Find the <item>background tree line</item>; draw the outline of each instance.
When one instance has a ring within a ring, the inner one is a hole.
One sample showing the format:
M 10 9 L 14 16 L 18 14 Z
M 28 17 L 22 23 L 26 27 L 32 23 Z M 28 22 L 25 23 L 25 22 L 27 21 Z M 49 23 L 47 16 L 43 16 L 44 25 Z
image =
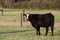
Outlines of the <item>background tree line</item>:
M 0 6 L 4 7 L 5 8 L 18 8 L 23 9 L 21 8 L 32 9 L 60 9 L 60 0 L 0 0 Z

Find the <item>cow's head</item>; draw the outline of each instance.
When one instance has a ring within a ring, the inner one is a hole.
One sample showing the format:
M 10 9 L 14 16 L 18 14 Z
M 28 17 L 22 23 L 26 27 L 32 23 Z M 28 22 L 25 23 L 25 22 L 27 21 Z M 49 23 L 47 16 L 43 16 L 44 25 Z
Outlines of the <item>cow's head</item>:
M 26 19 L 27 21 L 30 13 L 26 13 L 28 14 L 24 14 L 22 15 L 26 17 Z

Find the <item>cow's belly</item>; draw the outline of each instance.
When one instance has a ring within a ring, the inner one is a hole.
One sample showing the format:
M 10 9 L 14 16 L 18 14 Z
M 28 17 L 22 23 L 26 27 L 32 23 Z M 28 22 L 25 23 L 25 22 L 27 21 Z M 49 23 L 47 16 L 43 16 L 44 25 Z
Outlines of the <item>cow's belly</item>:
M 39 26 L 40 27 L 45 27 L 43 28 L 50 27 L 52 25 L 49 23 L 50 24 L 46 23 L 47 24 L 43 23 L 38 22 L 40 23 L 35 22 L 37 23 L 34 22 L 31 22 L 32 26 L 35 28 Z
M 52 25 L 49 23 L 44 24 L 46 23 L 40 23 L 42 24 L 37 24 L 41 27 L 50 27 Z
M 39 26 L 45 28 L 47 27 L 51 27 L 49 26 Z

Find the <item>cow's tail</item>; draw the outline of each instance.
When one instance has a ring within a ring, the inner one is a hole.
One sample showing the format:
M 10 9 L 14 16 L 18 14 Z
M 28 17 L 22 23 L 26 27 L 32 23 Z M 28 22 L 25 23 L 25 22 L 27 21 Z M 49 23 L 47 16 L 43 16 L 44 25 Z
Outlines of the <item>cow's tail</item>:
M 51 26 L 54 26 L 54 16 L 52 14 L 51 21 Z

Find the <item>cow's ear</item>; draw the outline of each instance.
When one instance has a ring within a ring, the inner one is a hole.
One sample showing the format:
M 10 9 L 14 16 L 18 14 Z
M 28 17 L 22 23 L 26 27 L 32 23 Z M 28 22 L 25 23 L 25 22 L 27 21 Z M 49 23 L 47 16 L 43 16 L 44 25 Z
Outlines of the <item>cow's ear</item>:
M 26 14 L 23 14 L 23 16 L 26 16 Z

